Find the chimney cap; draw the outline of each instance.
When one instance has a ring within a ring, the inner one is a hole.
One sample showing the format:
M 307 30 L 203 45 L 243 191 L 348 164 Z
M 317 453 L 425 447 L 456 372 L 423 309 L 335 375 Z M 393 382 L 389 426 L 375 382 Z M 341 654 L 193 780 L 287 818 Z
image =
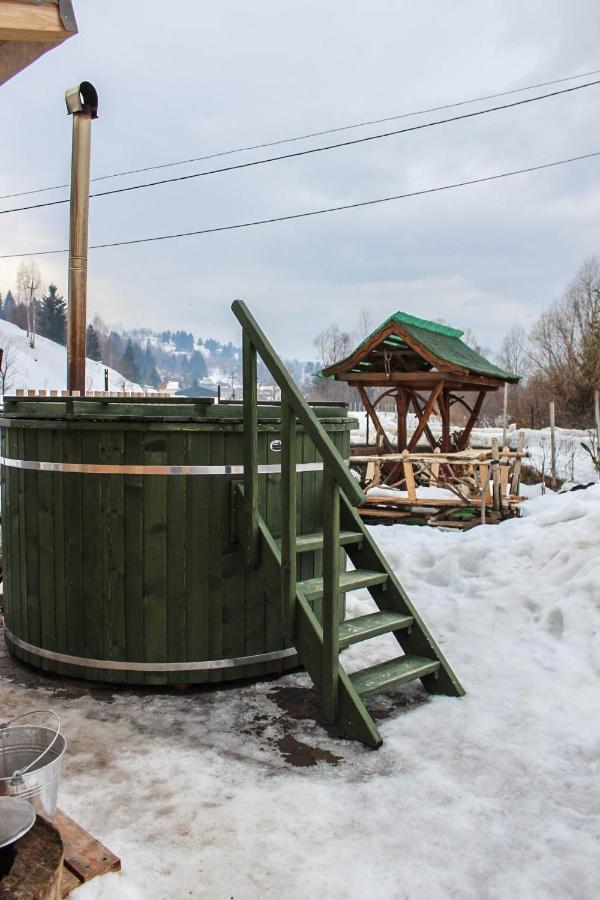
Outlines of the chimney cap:
M 65 93 L 65 98 L 68 114 L 87 114 L 93 119 L 98 118 L 98 95 L 94 86 L 89 81 L 84 81 L 68 89 Z

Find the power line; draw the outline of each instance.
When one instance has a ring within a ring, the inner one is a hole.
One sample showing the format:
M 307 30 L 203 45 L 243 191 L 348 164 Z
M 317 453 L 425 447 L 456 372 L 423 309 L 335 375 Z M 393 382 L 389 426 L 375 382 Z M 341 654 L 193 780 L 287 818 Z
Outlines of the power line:
M 538 96 L 451 117 L 378 134 L 359 138 L 315 148 L 311 148 L 277 156 L 237 164 L 216 169 L 118 188 L 90 194 L 90 198 L 104 197 L 177 182 L 182 182 L 201 177 L 254 167 L 284 160 L 306 156 L 383 139 L 436 126 L 477 117 L 490 113 L 505 110 L 576 91 L 600 84 L 600 79 L 594 81 Z M 61 200 L 51 201 L 0 211 L 0 215 L 66 204 L 71 201 L 67 198 Z
M 600 150 L 590 153 L 488 176 L 481 177 L 411 192 L 337 206 L 246 222 L 157 236 L 90 245 L 90 249 L 101 249 L 154 242 L 242 229 L 262 225 L 276 223 L 364 207 L 441 192 L 482 183 L 495 181 L 517 175 L 539 171 L 600 156 Z M 60 249 L 34 252 L 0 255 L 0 259 L 12 259 L 24 257 L 50 255 L 68 253 L 68 249 Z
M 303 134 L 288 138 L 253 144 L 225 150 L 206 155 L 107 174 L 90 179 L 94 182 L 173 167 L 259 149 L 263 149 L 331 134 L 408 118 L 459 107 L 550 86 L 600 74 L 600 69 L 530 85 L 418 110 L 386 117 L 374 119 Z M 0 196 L 0 200 L 69 188 L 70 184 L 66 183 Z

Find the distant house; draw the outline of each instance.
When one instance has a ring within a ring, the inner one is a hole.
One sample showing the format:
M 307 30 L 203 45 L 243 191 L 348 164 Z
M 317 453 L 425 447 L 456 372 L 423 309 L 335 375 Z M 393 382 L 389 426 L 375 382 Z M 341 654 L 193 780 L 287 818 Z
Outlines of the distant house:
M 212 385 L 194 385 L 177 392 L 177 396 L 183 396 L 193 398 L 205 398 L 203 397 L 213 398 L 217 398 L 217 389 Z
M 172 396 L 176 394 L 181 391 L 181 386 L 179 381 L 168 380 L 164 380 L 159 383 L 158 388 L 159 393 L 166 393 Z

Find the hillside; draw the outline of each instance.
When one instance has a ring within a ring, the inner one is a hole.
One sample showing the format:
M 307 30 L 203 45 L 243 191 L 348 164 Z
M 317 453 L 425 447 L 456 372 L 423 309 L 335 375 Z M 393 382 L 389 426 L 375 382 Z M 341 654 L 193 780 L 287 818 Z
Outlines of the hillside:
M 36 336 L 34 349 L 30 347 L 27 333 L 19 327 L 4 320 L 0 320 L 0 346 L 4 352 L 0 381 L 0 393 L 12 394 L 18 389 L 55 389 L 66 390 L 66 347 L 45 338 Z M 87 391 L 104 389 L 105 364 L 88 359 L 86 367 L 86 387 Z M 139 385 L 129 382 L 119 372 L 109 368 L 109 390 L 140 390 Z

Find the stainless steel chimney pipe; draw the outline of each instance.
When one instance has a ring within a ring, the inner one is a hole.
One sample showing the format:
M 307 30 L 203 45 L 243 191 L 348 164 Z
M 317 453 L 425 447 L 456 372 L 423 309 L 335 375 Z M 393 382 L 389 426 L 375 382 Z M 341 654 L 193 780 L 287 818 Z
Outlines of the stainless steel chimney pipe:
M 86 322 L 89 198 L 91 137 L 91 121 L 98 116 L 98 94 L 91 83 L 85 81 L 65 91 L 65 97 L 68 113 L 73 116 L 71 176 L 69 269 L 68 288 L 67 367 L 67 388 L 69 392 L 78 391 L 83 397 L 86 386 Z

